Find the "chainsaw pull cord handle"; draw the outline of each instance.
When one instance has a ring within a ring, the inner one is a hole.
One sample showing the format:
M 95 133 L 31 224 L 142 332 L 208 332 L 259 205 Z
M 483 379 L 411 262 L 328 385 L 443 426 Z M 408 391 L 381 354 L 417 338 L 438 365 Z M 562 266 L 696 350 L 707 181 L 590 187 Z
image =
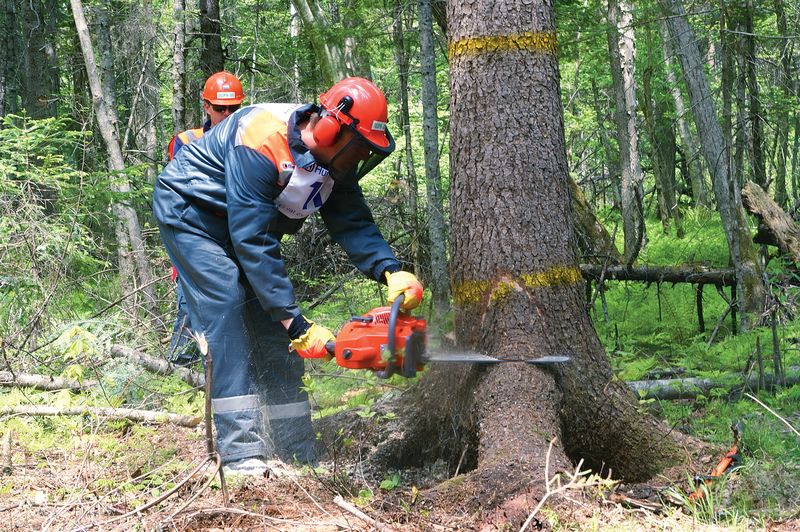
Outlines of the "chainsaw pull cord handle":
M 395 346 L 397 319 L 400 312 L 400 308 L 405 298 L 404 294 L 400 293 L 396 298 L 391 307 L 388 324 L 388 330 L 387 347 L 390 357 L 384 370 L 379 370 L 375 372 L 376 376 L 380 378 L 388 378 L 397 372 L 396 357 L 396 344 Z

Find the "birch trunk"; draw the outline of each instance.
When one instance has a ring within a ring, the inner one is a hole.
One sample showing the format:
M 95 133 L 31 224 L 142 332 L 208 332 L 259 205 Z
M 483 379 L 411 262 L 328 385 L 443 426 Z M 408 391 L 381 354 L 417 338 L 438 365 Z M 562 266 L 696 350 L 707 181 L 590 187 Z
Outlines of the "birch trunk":
M 447 276 L 446 239 L 445 222 L 444 218 L 439 164 L 437 95 L 435 61 L 435 50 L 433 40 L 433 28 L 431 6 L 431 0 L 421 0 L 419 6 L 420 56 L 422 79 L 423 130 L 426 179 L 428 222 L 428 230 L 431 246 L 430 255 L 431 287 L 436 325 L 444 325 L 443 321 L 449 310 L 449 296 Z
M 624 0 L 608 0 L 608 10 L 609 26 L 608 40 L 616 104 L 615 113 L 622 179 L 621 204 L 624 238 L 623 261 L 630 266 L 635 260 L 645 242 L 645 229 L 642 200 L 643 192 L 643 175 L 640 163 L 638 144 L 638 131 L 636 123 L 637 105 L 635 73 L 635 37 L 633 27 L 632 7 Z
M 678 130 L 687 164 L 692 191 L 692 198 L 695 206 L 709 207 L 710 203 L 704 176 L 704 169 L 699 151 L 689 125 L 687 118 L 689 114 L 682 95 L 674 69 L 669 34 L 666 24 L 662 21 L 659 25 L 662 42 L 662 53 L 665 66 L 667 83 L 671 88 L 671 92 L 675 108 Z
M 130 291 L 139 286 L 146 287 L 143 291 L 147 299 L 145 308 L 152 313 L 154 309 L 154 297 L 152 289 L 148 262 L 145 253 L 137 214 L 133 208 L 120 202 L 115 202 L 112 208 L 117 219 L 116 232 L 119 248 L 119 266 L 123 290 Z M 108 167 L 113 172 L 122 172 L 125 168 L 124 161 L 117 133 L 117 116 L 115 110 L 109 109 L 106 103 L 107 96 L 101 84 L 90 36 L 80 0 L 70 0 L 76 27 L 83 54 L 98 126 L 107 148 L 109 158 Z M 114 178 L 111 188 L 115 192 L 124 194 L 130 192 L 130 184 L 122 174 L 117 174 Z M 136 301 L 129 301 L 129 305 L 136 306 Z
M 344 51 L 340 45 L 327 38 L 326 34 L 329 24 L 319 5 L 316 0 L 290 0 L 296 10 L 313 48 L 326 85 L 331 85 L 349 74 L 345 61 Z
M 747 328 L 751 321 L 756 321 L 764 306 L 765 290 L 761 278 L 761 268 L 756 258 L 756 254 L 742 204 L 739 187 L 736 177 L 731 171 L 729 155 L 720 125 L 717 118 L 711 93 L 705 74 L 694 34 L 688 23 L 681 0 L 658 0 L 667 18 L 668 27 L 678 53 L 704 155 L 711 175 L 715 197 L 725 231 L 731 257 L 736 272 L 740 313 L 743 328 Z

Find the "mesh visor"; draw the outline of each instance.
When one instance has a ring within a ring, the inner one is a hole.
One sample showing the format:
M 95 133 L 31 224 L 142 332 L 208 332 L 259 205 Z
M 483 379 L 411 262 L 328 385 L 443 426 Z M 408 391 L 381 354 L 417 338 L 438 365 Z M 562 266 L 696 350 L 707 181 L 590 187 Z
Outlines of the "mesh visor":
M 346 145 L 333 157 L 328 166 L 334 180 L 341 183 L 358 181 L 394 151 L 395 145 L 394 140 L 390 133 L 386 130 L 386 136 L 389 144 L 385 147 L 376 146 L 353 128 L 350 128 L 356 133 Z
M 356 179 L 359 180 L 372 170 L 394 151 L 395 147 L 395 141 L 387 128 L 385 132 L 388 140 L 388 145 L 384 147 L 377 146 L 361 135 L 356 135 L 356 139 L 369 147 L 370 151 L 368 158 L 362 161 L 358 167 Z

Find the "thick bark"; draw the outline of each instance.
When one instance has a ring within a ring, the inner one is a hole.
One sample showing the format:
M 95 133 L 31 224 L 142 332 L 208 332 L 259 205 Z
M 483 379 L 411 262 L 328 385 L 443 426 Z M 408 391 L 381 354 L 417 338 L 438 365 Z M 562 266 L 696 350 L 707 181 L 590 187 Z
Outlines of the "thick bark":
M 155 298 L 152 287 L 148 261 L 144 249 L 137 213 L 131 206 L 116 201 L 112 208 L 117 219 L 116 232 L 118 243 L 119 267 L 123 288 L 128 291 L 136 286 L 147 287 L 142 290 L 146 297 L 146 307 L 148 311 L 153 312 Z M 109 158 L 108 165 L 110 170 L 121 173 L 125 167 L 118 136 L 117 115 L 114 109 L 109 108 L 107 104 L 108 98 L 107 90 L 101 84 L 90 36 L 80 0 L 70 0 L 77 32 L 79 37 L 91 90 L 97 123 L 107 149 Z M 130 192 L 130 185 L 126 178 L 118 174 L 111 185 L 113 192 L 126 193 Z
M 761 243 L 770 244 L 778 246 L 782 252 L 790 255 L 794 262 L 800 263 L 800 226 L 759 186 L 755 183 L 748 181 L 742 189 L 742 197 L 746 208 L 759 218 L 759 230 L 755 240 Z
M 56 53 L 56 44 L 59 8 L 60 4 L 54 0 L 27 0 L 19 3 L 19 12 L 21 20 L 23 65 L 19 73 L 21 83 L 20 94 L 22 101 L 22 106 L 32 118 L 56 117 L 59 80 Z
M 675 108 L 676 119 L 690 178 L 694 206 L 710 207 L 710 203 L 708 198 L 707 189 L 704 178 L 704 171 L 699 151 L 689 126 L 688 114 L 673 66 L 671 48 L 668 30 L 666 25 L 663 21 L 659 25 L 662 43 L 662 54 L 665 67 L 667 84 L 670 88 Z
M 736 177 L 731 171 L 729 153 L 715 110 L 712 95 L 705 74 L 694 34 L 688 23 L 681 0 L 658 0 L 667 17 L 667 23 L 679 57 L 705 159 L 712 177 L 713 189 L 725 232 L 732 261 L 737 273 L 739 308 L 744 311 L 740 313 L 743 328 L 748 328 L 750 320 L 761 313 L 764 303 L 765 289 L 761 279 L 761 268 L 757 260 L 740 196 Z
M 433 29 L 431 9 L 431 0 L 421 0 L 419 5 L 420 57 L 422 80 L 423 137 L 426 177 L 428 224 L 428 231 L 430 243 L 430 287 L 433 298 L 435 326 L 442 325 L 449 310 L 449 295 L 447 275 L 446 236 L 439 165 L 438 122 L 435 49 L 433 39 Z
M 615 115 L 622 178 L 621 213 L 623 224 L 624 241 L 623 260 L 626 264 L 633 264 L 645 242 L 645 230 L 643 208 L 643 175 L 640 162 L 636 121 L 637 107 L 635 72 L 635 39 L 632 13 L 632 9 L 626 0 L 608 0 L 608 37 L 609 53 L 616 104 Z
M 557 440 L 549 457 L 554 470 L 572 470 L 569 459 L 586 458 L 590 466 L 630 479 L 645 479 L 676 459 L 677 449 L 664 427 L 638 411 L 635 399 L 625 385 L 615 379 L 585 308 L 583 283 L 577 261 L 572 222 L 552 6 L 544 2 L 494 2 L 483 0 L 466 4 L 456 1 L 448 3 L 449 53 L 451 64 L 451 208 L 459 215 L 452 218 L 451 254 L 457 342 L 501 358 L 570 353 L 574 362 L 554 370 L 554 374 L 522 364 L 500 364 L 491 368 L 435 368 L 424 376 L 401 412 L 406 427 L 381 443 L 377 454 L 394 463 L 443 458 L 465 475 L 439 486 L 434 492 L 445 492 L 472 510 L 482 508 L 486 522 L 522 524 L 531 504 L 513 498 L 530 495 L 532 500 L 542 497 L 541 481 L 551 440 Z
M 186 53 L 185 0 L 173 0 L 174 31 L 172 65 L 171 69 L 172 77 L 172 118 L 173 134 L 177 134 L 187 129 L 185 101 L 186 84 Z
M 220 24 L 220 15 L 219 0 L 200 0 L 200 29 L 202 40 L 202 45 L 200 53 L 200 68 L 206 78 L 214 73 L 224 70 L 224 56 L 222 46 Z

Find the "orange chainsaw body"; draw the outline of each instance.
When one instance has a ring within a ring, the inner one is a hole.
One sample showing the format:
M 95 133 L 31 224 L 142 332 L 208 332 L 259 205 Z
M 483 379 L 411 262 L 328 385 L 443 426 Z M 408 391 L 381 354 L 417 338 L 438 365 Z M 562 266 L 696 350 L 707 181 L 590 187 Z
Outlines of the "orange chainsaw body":
M 334 353 L 337 364 L 343 367 L 353 369 L 385 370 L 391 358 L 389 342 L 389 326 L 391 307 L 377 307 L 361 316 L 351 318 L 342 328 L 336 337 Z M 394 364 L 399 367 L 403 367 L 406 344 L 413 333 L 417 333 L 414 337 L 422 337 L 424 341 L 427 326 L 425 320 L 407 314 L 399 313 L 396 320 L 394 335 L 394 343 L 395 351 Z M 422 364 L 417 364 L 416 370 L 422 370 Z

